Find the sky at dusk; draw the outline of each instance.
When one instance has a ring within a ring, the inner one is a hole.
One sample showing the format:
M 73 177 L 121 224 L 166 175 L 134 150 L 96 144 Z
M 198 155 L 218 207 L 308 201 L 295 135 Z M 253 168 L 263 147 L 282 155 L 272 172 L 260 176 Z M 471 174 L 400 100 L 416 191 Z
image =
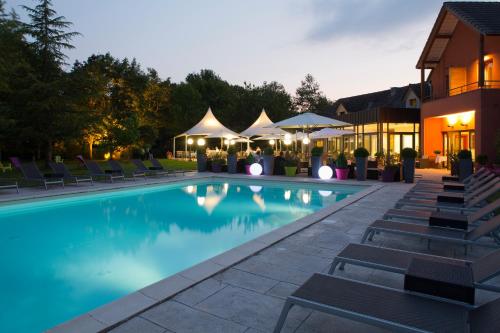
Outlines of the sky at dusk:
M 419 82 L 419 71 L 414 68 L 443 1 L 431 0 L 259 0 L 246 1 L 240 0 L 53 0 L 56 11 L 74 23 L 74 30 L 83 34 L 72 42 L 77 48 L 67 52 L 70 61 L 85 60 L 90 54 L 110 52 L 115 57 L 136 58 L 143 68 L 151 67 L 156 69 L 162 78 L 170 77 L 174 82 L 182 81 L 187 74 L 202 69 L 212 69 L 224 79 L 237 84 L 245 82 L 260 84 L 265 81 L 279 81 L 292 95 L 306 73 L 311 73 L 317 80 L 326 96 L 333 99 Z M 20 5 L 35 6 L 33 0 L 7 0 L 6 8 L 14 7 L 23 19 L 26 15 Z

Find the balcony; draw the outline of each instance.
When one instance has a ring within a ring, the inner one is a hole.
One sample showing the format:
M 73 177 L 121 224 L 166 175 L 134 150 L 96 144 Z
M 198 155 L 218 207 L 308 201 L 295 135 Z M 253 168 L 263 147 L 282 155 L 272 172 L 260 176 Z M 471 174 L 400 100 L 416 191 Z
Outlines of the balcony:
M 448 93 L 448 96 L 453 96 L 461 94 L 467 92 L 479 89 L 479 84 L 478 82 L 474 82 L 468 84 L 450 89 Z M 484 84 L 483 89 L 500 89 L 500 80 L 485 80 Z

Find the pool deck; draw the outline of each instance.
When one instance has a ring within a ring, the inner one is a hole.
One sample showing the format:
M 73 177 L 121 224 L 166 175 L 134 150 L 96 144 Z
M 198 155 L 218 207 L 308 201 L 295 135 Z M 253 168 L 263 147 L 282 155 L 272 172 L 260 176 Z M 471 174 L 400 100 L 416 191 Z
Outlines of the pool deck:
M 316 272 L 326 272 L 332 260 L 341 249 L 351 242 L 358 243 L 367 225 L 378 218 L 409 190 L 412 184 L 346 181 L 338 182 L 332 179 L 331 184 L 360 185 L 374 185 L 368 189 L 362 191 L 326 209 L 263 236 L 173 276 L 104 306 L 55 328 L 50 332 L 98 332 L 114 325 L 112 332 L 179 332 L 271 332 L 276 323 L 285 298 Z M 296 307 L 291 310 L 282 332 L 378 332 L 376 328 L 337 317 Z M 346 270 L 336 274 L 374 283 L 401 288 L 403 281 L 401 276 L 365 268 L 346 266 Z M 52 190 L 18 195 L 11 194 L 17 198 L 40 197 L 41 192 L 51 195 L 57 195 L 99 189 L 105 190 L 147 183 L 164 183 L 165 179 L 132 182 L 112 185 L 105 184 L 90 188 Z M 426 252 L 426 243 L 410 238 L 379 236 L 373 241 L 377 245 Z M 431 253 L 463 258 L 463 249 L 433 244 Z M 208 177 L 211 173 L 186 177 L 170 177 L 168 181 Z M 485 252 L 475 247 L 468 258 L 476 258 Z M 441 172 L 420 172 L 427 178 L 440 177 Z M 478 300 L 491 298 L 491 294 L 485 292 L 478 295 Z M 274 180 L 291 180 L 283 177 L 262 177 Z M 293 178 L 298 182 L 312 182 L 306 178 Z M 123 318 L 131 318 L 124 322 Z

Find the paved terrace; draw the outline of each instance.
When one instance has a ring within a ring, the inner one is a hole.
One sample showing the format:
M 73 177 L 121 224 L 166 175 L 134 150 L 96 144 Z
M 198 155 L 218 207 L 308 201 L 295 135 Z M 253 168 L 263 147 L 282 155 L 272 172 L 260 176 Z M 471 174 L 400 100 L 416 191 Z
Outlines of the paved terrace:
M 252 333 L 272 331 L 281 311 L 285 298 L 310 277 L 314 272 L 326 272 L 334 256 L 350 242 L 359 242 L 367 225 L 375 219 L 380 218 L 386 210 L 393 207 L 395 203 L 412 186 L 402 183 L 384 183 L 384 187 L 375 192 L 329 216 L 323 220 L 291 236 L 178 294 L 171 299 L 152 308 L 133 318 L 112 330 L 113 333 L 126 333 L 133 332 L 150 333 L 173 332 L 241 332 Z M 283 332 L 383 332 L 374 327 L 295 306 L 289 314 Z M 335 273 L 342 276 L 399 288 L 403 287 L 403 279 L 399 275 L 346 265 L 345 271 Z M 409 238 L 384 238 L 378 235 L 373 243 L 389 247 L 426 252 L 426 242 Z M 433 242 L 430 253 L 458 257 L 463 257 L 463 248 L 451 248 Z M 442 173 L 433 171 L 424 173 L 425 178 L 440 177 Z M 484 253 L 481 249 L 475 248 L 468 257 L 475 258 Z M 485 292 L 476 297 L 480 301 L 494 296 Z

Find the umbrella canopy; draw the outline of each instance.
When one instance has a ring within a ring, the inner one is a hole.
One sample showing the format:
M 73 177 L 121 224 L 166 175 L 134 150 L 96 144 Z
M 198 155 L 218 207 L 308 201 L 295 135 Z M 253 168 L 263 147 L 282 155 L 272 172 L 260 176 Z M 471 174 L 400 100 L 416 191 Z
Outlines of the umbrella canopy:
M 351 124 L 334 119 L 322 116 L 312 113 L 303 113 L 298 115 L 270 125 L 265 127 L 274 127 L 294 129 L 302 129 L 322 127 L 335 127 L 352 126 Z
M 254 141 L 269 140 L 278 140 L 283 138 L 279 136 L 274 136 L 270 135 L 268 136 L 264 136 L 253 138 Z
M 233 140 L 237 143 L 248 143 L 246 142 L 252 143 L 253 141 L 249 139 L 243 138 L 240 138 Z
M 287 133 L 279 128 L 271 127 L 267 127 L 274 124 L 270 119 L 263 108 L 260 115 L 254 123 L 247 129 L 239 134 L 243 136 L 250 137 L 260 135 L 260 136 L 265 135 L 283 135 Z
M 354 132 L 350 130 L 345 130 L 329 128 L 323 128 L 323 129 L 311 133 L 309 137 L 312 139 L 327 139 L 332 137 L 336 137 L 349 134 L 353 134 Z
M 219 121 L 214 115 L 210 107 L 209 107 L 204 117 L 194 126 L 190 129 L 183 133 L 176 137 L 182 136 L 199 135 L 214 137 L 219 138 L 235 138 L 239 137 L 239 134 L 227 128 L 219 122 Z

